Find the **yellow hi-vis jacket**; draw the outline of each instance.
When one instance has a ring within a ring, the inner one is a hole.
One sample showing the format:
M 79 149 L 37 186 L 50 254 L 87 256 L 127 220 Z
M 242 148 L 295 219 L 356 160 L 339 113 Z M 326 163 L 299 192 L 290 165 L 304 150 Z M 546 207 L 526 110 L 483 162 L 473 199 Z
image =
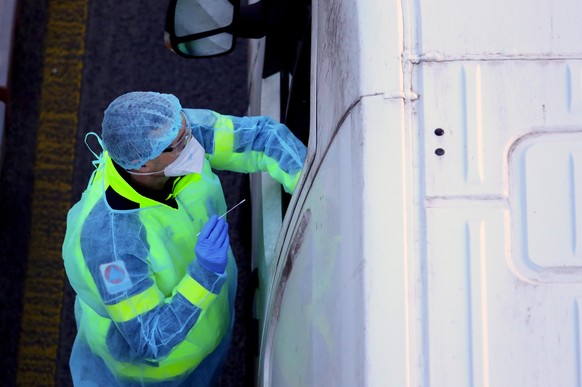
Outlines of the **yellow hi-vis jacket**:
M 74 383 L 90 382 L 111 385 L 113 379 L 120 385 L 141 385 L 162 382 L 195 382 L 203 385 L 211 379 L 220 363 L 211 357 L 225 357 L 224 342 L 230 337 L 237 273 L 231 250 L 226 273 L 214 273 L 198 265 L 194 251 L 198 234 L 211 215 L 226 213 L 226 206 L 220 182 L 210 167 L 246 172 L 267 171 L 291 193 L 295 188 L 305 156 L 305 147 L 282 125 L 266 117 L 228 117 L 206 110 L 186 109 L 193 134 L 206 150 L 207 155 L 202 172 L 175 179 L 169 196 L 163 203 L 141 195 L 123 177 L 124 172 L 104 153 L 89 186 L 78 203 L 69 211 L 63 255 L 67 276 L 77 295 L 75 311 L 78 331 L 70 362 Z

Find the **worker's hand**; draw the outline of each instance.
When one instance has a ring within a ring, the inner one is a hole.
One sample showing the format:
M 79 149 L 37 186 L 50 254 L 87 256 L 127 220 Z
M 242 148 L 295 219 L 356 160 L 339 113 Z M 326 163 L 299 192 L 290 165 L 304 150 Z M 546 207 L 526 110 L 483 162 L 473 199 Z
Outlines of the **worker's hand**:
M 206 223 L 201 232 L 195 248 L 195 252 L 199 263 L 202 267 L 220 274 L 224 272 L 227 265 L 229 244 L 228 225 L 224 219 L 220 219 L 214 214 Z

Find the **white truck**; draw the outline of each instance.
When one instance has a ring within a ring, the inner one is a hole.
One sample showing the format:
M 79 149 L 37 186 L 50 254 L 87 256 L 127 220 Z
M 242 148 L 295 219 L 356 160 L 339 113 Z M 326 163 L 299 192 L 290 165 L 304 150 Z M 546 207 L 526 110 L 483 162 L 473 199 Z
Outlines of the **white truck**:
M 264 175 L 253 176 L 253 260 L 260 274 L 255 306 L 260 323 L 260 354 L 256 376 L 260 386 L 297 386 L 550 387 L 582 386 L 582 21 L 582 2 L 573 0 L 441 0 L 338 0 L 316 1 L 267 0 L 246 6 L 227 0 L 171 0 L 170 10 L 193 9 L 184 3 L 195 3 L 209 14 L 231 15 L 200 33 L 169 32 L 171 46 L 185 56 L 206 56 L 227 52 L 239 36 L 264 38 L 250 40 L 249 68 L 250 114 L 269 115 L 286 123 L 309 144 L 304 173 L 288 206 L 277 184 Z M 264 30 L 244 35 L 245 18 Z M 275 65 L 282 52 L 290 55 L 281 65 Z M 288 19 L 270 19 L 283 9 Z

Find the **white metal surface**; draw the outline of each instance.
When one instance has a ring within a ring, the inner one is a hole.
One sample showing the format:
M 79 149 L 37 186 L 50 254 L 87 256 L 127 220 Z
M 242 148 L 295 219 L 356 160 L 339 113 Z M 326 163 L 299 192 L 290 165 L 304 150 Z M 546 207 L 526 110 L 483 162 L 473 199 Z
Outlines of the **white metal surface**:
M 571 129 L 563 132 L 536 132 L 525 137 L 512 149 L 511 168 L 512 197 L 511 201 L 512 217 L 514 228 L 512 245 L 514 251 L 512 255 L 517 274 L 534 283 L 579 283 L 582 277 L 582 133 Z
M 312 93 L 312 128 L 309 147 L 315 154 L 298 196 L 295 214 L 288 215 L 289 229 L 280 240 L 277 270 L 272 282 L 261 351 L 262 384 L 270 386 L 301 385 L 335 385 L 342 386 L 365 385 L 367 380 L 387 380 L 388 373 L 395 383 L 405 382 L 407 368 L 405 295 L 406 271 L 402 257 L 407 241 L 402 232 L 395 232 L 390 236 L 392 252 L 397 259 L 391 261 L 386 255 L 386 230 L 404 230 L 404 167 L 392 172 L 390 165 L 403 165 L 403 100 L 410 97 L 402 91 L 400 61 L 401 41 L 383 39 L 392 46 L 391 52 L 378 52 L 370 42 L 380 36 L 400 36 L 399 24 L 380 23 L 387 15 L 396 21 L 400 2 L 393 1 L 359 16 L 378 25 L 370 37 L 366 33 L 334 28 L 335 21 L 325 15 L 334 14 L 340 19 L 355 15 L 355 4 L 351 2 L 314 3 L 314 31 L 320 31 L 313 40 Z M 390 65 L 394 70 L 381 83 L 373 79 L 369 66 L 376 63 L 374 73 L 383 75 Z M 366 61 L 360 50 L 375 57 L 374 61 Z M 385 211 L 394 215 L 389 217 L 377 216 Z M 399 328 L 387 331 L 386 323 Z M 388 368 L 385 361 L 386 355 L 392 360 Z M 381 170 L 385 178 L 377 179 Z M 330 47 L 329 40 L 339 44 Z M 385 200 L 395 194 L 396 200 Z M 386 292 L 387 281 L 391 291 Z
M 582 50 L 582 24 L 576 21 L 582 7 L 576 0 L 542 1 L 409 1 L 343 1 L 313 2 L 312 117 L 309 167 L 277 244 L 263 322 L 260 378 L 264 386 L 332 385 L 337 386 L 582 386 L 580 332 L 582 289 Z
M 296 232 L 298 236 L 287 259 L 288 275 L 282 272 L 285 282 L 279 302 L 281 306 L 280 314 L 271 314 L 273 324 L 271 349 L 265 360 L 269 377 L 267 385 L 278 386 L 301 386 L 322 383 L 337 386 L 357 385 L 363 376 L 365 357 L 357 336 L 352 332 L 361 332 L 363 328 L 362 316 L 363 308 L 360 298 L 362 290 L 361 277 L 353 274 L 361 270 L 359 259 L 346 260 L 341 258 L 362 256 L 361 242 L 352 238 L 352 230 L 361 228 L 361 204 L 350 187 L 361 182 L 351 180 L 352 170 L 360 169 L 360 163 L 350 157 L 353 138 L 350 124 L 347 120 L 335 139 L 336 146 L 331 148 L 303 205 L 303 217 L 298 223 Z M 350 357 L 344 355 L 345 348 L 350 348 Z
M 420 23 L 418 62 L 413 72 L 413 87 L 422 96 L 415 104 L 417 137 L 421 140 L 419 177 L 426 208 L 424 217 L 426 256 L 418 255 L 426 270 L 418 275 L 423 284 L 423 345 L 418 348 L 425 385 L 434 386 L 579 386 L 581 382 L 578 302 L 582 289 L 582 274 L 577 268 L 581 257 L 575 246 L 580 239 L 576 204 L 582 201 L 577 155 L 582 148 L 581 51 L 577 41 L 582 29 L 571 17 L 581 7 L 574 2 L 563 1 L 556 3 L 528 2 L 469 4 L 449 1 L 443 8 L 460 13 L 453 21 L 440 12 Z M 436 11 L 427 2 L 422 2 L 417 8 L 422 16 Z M 446 152 L 442 157 L 434 154 L 439 148 Z M 434 135 L 437 128 L 445 130 L 442 136 Z
M 582 35 L 582 26 L 579 22 L 578 15 L 582 10 L 582 4 L 574 0 L 516 0 L 512 1 L 492 0 L 485 2 L 474 0 L 465 1 L 451 0 L 437 2 L 421 0 L 407 2 L 414 12 L 412 23 L 417 35 L 416 43 L 419 56 L 428 60 L 447 60 L 470 57 L 480 61 L 485 57 L 509 57 L 517 60 L 540 56 L 544 58 L 567 57 L 579 58 L 580 50 L 579 40 Z

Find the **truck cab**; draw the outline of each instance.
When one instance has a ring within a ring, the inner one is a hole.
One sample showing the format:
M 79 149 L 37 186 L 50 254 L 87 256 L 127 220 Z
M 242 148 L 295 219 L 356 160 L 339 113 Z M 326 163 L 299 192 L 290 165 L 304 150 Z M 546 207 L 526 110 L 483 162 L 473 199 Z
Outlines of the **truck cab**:
M 253 216 L 253 259 L 260 278 L 254 305 L 260 332 L 257 383 L 263 386 L 329 385 L 338 386 L 579 386 L 582 382 L 581 334 L 582 270 L 582 50 L 582 25 L 578 20 L 582 5 L 574 0 L 504 2 L 356 0 L 315 2 L 262 0 L 252 11 L 234 1 L 231 6 L 232 23 L 214 31 L 249 40 L 249 115 L 268 115 L 287 124 L 309 147 L 302 177 L 292 197 L 283 196 L 279 185 L 263 174 L 251 176 Z M 245 14 L 257 30 L 248 32 L 236 20 Z M 276 19 L 283 9 L 293 23 Z

